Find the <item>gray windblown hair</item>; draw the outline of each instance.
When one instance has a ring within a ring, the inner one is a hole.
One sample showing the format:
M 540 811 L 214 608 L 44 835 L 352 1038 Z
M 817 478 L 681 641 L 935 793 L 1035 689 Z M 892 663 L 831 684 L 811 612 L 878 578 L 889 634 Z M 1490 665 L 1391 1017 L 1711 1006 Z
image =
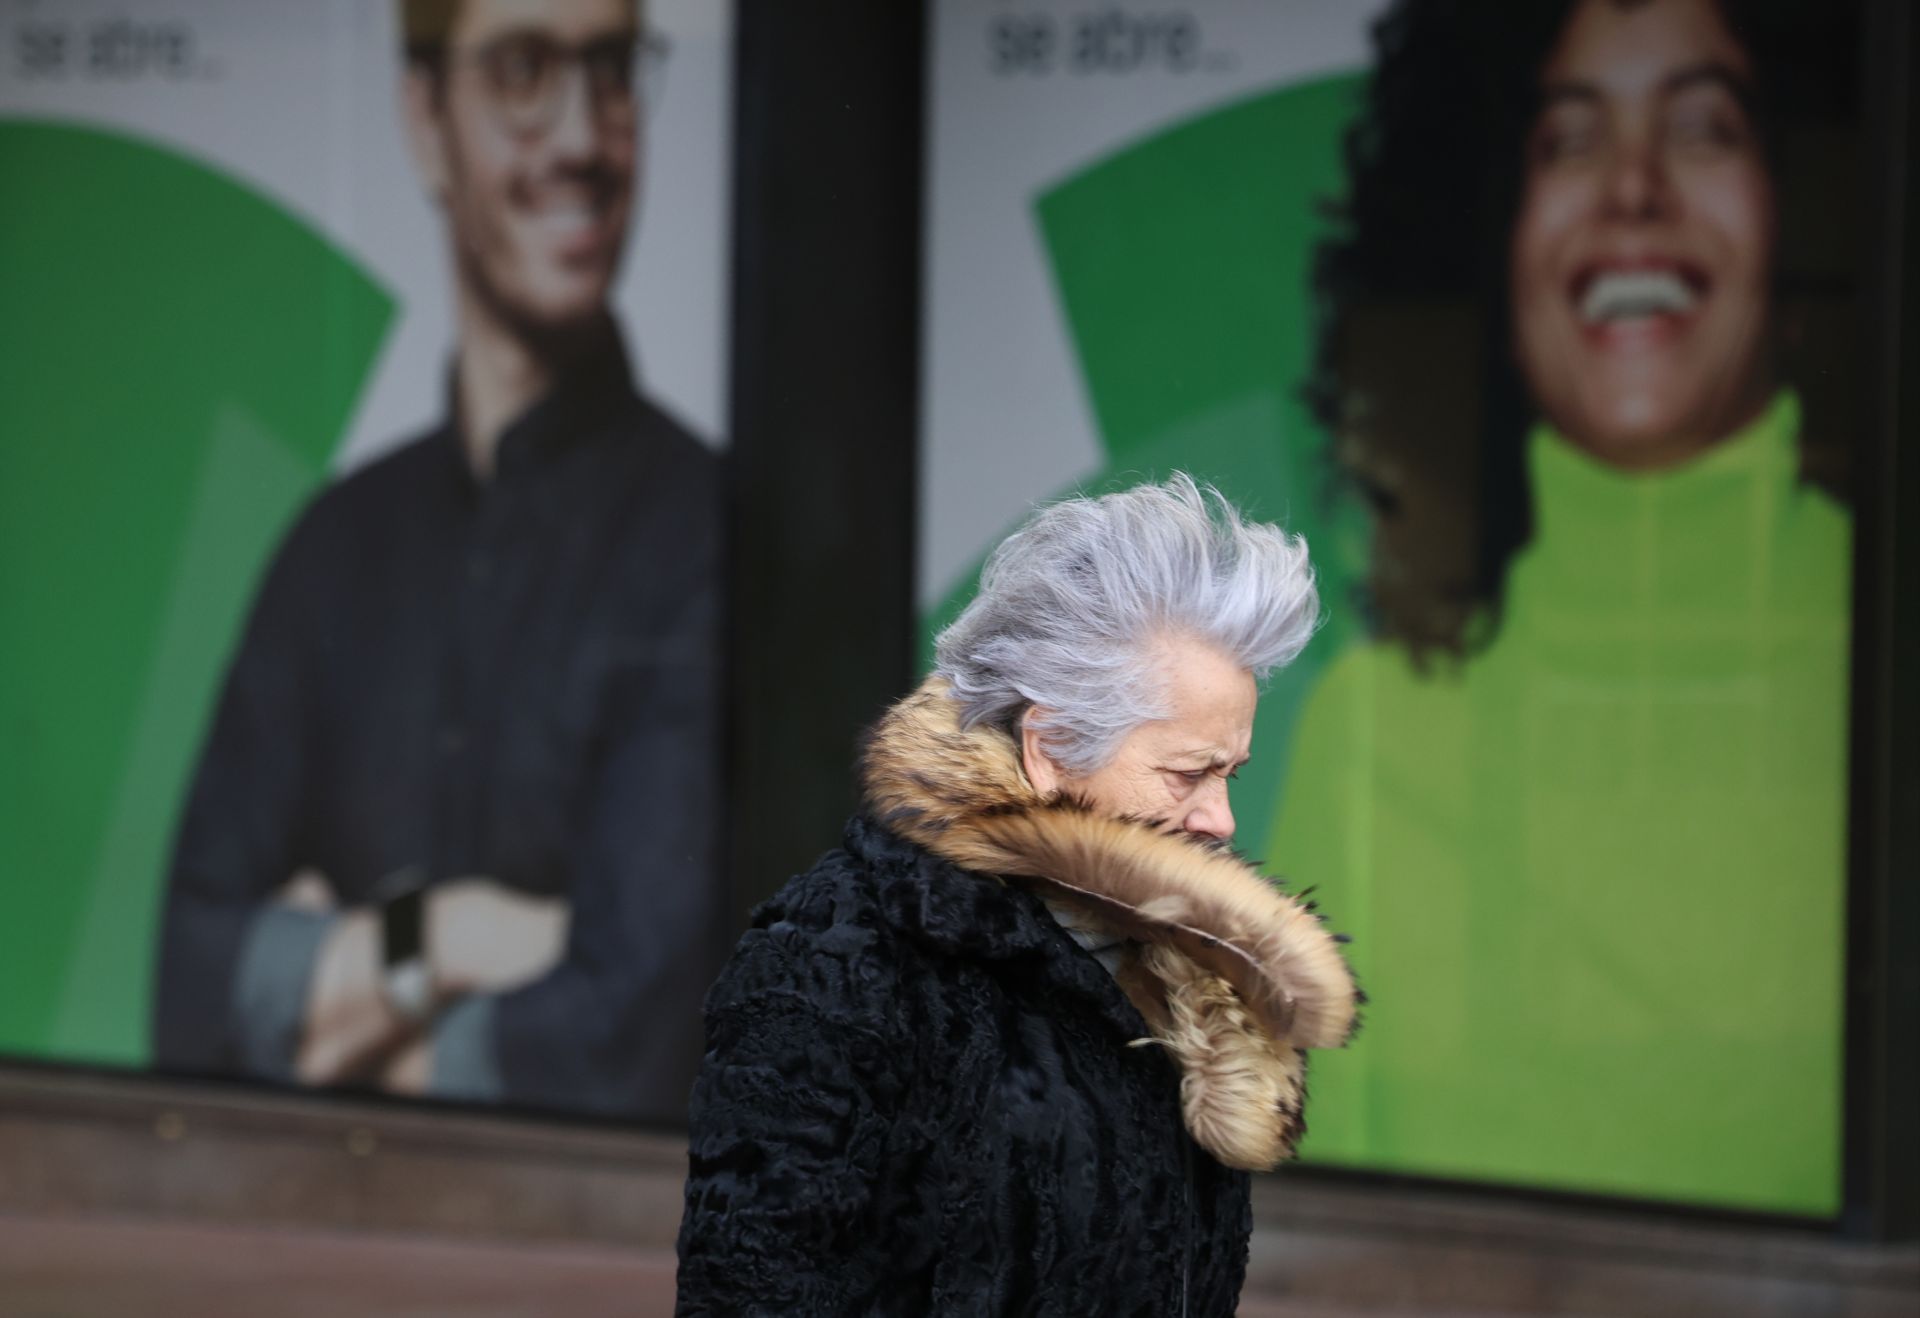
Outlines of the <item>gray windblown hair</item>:
M 936 640 L 935 672 L 950 681 L 965 727 L 987 722 L 1018 734 L 1021 717 L 1034 706 L 1048 752 L 1069 774 L 1091 773 L 1109 762 L 1126 736 L 1146 721 L 1168 716 L 1166 682 L 1157 648 L 1168 638 L 1191 637 L 1210 643 L 1260 680 L 1298 655 L 1319 623 L 1319 604 L 1305 542 L 1274 525 L 1245 520 L 1217 490 L 1178 472 L 1171 479 L 1096 498 L 1074 497 L 1046 507 L 991 552 L 975 599 Z

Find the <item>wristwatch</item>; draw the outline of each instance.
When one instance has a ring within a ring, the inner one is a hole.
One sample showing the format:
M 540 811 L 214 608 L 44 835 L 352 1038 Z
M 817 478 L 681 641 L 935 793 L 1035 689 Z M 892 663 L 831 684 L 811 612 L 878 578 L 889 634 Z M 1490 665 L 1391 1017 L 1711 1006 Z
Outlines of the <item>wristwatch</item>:
M 424 902 L 427 885 L 414 873 L 406 875 L 411 882 L 381 905 L 383 967 L 382 992 L 389 1007 L 403 1020 L 416 1026 L 428 1023 L 434 1014 L 435 996 L 431 970 L 427 960 L 424 937 Z

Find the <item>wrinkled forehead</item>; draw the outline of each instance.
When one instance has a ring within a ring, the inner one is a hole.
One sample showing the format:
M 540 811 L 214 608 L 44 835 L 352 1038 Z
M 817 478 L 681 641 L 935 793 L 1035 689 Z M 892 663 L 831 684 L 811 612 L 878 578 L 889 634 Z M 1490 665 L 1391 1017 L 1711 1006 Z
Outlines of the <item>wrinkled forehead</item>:
M 1234 764 L 1247 757 L 1259 692 L 1253 676 L 1228 657 L 1208 646 L 1190 645 L 1162 651 L 1167 656 L 1163 674 L 1166 715 L 1142 725 L 1142 738 L 1157 754 L 1204 758 Z
M 1752 79 L 1751 57 L 1732 32 L 1715 0 L 1584 0 L 1574 8 L 1541 70 L 1541 89 L 1550 96 L 1569 92 L 1606 98 L 1637 99 L 1658 95 L 1710 72 L 1718 80 L 1739 82 Z

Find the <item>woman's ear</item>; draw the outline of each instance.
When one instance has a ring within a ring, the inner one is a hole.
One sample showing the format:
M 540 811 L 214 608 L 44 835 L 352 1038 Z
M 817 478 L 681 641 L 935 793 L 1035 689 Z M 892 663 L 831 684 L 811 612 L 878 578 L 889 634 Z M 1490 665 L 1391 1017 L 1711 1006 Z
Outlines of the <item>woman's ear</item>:
M 1022 716 L 1020 741 L 1022 766 L 1031 785 L 1041 797 L 1051 797 L 1060 790 L 1063 775 L 1045 748 L 1040 731 L 1034 720 L 1034 710 L 1030 709 Z

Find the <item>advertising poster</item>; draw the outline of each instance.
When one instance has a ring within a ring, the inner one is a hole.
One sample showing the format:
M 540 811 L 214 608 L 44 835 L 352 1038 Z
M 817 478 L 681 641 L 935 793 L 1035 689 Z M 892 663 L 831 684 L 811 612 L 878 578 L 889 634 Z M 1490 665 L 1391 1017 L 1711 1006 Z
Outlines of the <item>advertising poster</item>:
M 296 0 L 0 0 L 0 733 L 0 1055 L 678 1121 L 698 1047 L 698 1009 L 725 909 L 716 856 L 731 67 L 731 6 L 706 0 L 365 0 L 317 5 Z
M 939 0 L 933 7 L 919 596 L 927 642 L 969 597 L 982 554 L 1041 500 L 1186 470 L 1311 541 L 1327 618 L 1313 644 L 1263 694 L 1252 757 L 1233 789 L 1239 847 L 1315 898 L 1350 949 L 1371 1003 L 1349 1049 L 1315 1056 L 1305 1157 L 1327 1165 L 1810 1216 L 1838 1211 L 1840 1176 L 1851 541 L 1847 472 L 1855 438 L 1856 268 L 1857 17 L 1849 5 L 1582 0 L 1540 5 L 1209 0 L 1170 6 L 1037 0 Z

